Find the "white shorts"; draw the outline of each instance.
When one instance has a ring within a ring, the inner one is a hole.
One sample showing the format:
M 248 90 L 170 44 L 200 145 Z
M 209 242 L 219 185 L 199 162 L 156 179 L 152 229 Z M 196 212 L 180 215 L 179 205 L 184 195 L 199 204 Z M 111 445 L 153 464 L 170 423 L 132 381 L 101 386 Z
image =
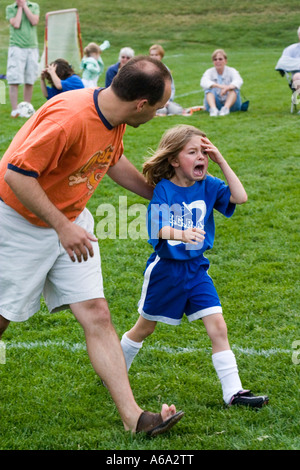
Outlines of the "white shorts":
M 85 261 L 73 263 L 62 246 L 54 229 L 34 226 L 12 209 L 0 200 L 0 315 L 11 321 L 25 321 L 40 309 L 40 302 L 42 295 L 50 312 L 58 311 L 68 308 L 70 304 L 97 298 L 104 298 L 100 253 L 98 242 L 91 242 L 94 250 L 94 256 Z M 94 221 L 90 212 L 86 208 L 74 222 L 93 234 Z
M 8 50 L 7 71 L 6 75 L 8 84 L 15 85 L 27 84 L 32 85 L 34 84 L 38 77 L 38 67 L 39 53 L 38 49 L 26 48 L 20 48 L 16 46 L 10 46 Z

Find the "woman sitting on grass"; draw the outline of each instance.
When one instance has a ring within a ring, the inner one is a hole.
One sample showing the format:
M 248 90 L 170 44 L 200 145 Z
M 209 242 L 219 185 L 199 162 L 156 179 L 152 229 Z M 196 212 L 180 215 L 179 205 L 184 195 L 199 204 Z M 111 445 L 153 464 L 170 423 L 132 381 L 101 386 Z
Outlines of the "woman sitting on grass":
M 240 93 L 240 89 L 243 83 L 243 81 L 238 71 L 234 68 L 227 65 L 227 55 L 223 49 L 216 49 L 212 55 L 213 67 L 206 70 L 201 79 L 200 84 L 204 91 L 205 95 L 204 105 L 206 110 L 214 117 L 219 116 L 225 116 L 232 112 L 241 110 L 242 103 Z

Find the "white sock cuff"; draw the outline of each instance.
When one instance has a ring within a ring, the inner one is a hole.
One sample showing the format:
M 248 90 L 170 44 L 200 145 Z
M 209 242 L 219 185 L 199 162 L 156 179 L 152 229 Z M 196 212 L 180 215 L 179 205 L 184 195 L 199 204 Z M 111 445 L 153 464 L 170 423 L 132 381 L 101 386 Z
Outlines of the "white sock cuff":
M 128 337 L 126 333 L 122 336 L 122 341 L 121 339 L 123 345 L 139 349 L 142 347 L 143 343 L 144 342 L 136 342 L 132 340 L 129 338 Z
M 214 364 L 218 363 L 219 364 L 227 364 L 229 360 L 230 361 L 234 361 L 236 363 L 235 355 L 234 354 L 232 350 L 225 350 L 217 353 L 214 353 L 212 356 L 212 360 Z

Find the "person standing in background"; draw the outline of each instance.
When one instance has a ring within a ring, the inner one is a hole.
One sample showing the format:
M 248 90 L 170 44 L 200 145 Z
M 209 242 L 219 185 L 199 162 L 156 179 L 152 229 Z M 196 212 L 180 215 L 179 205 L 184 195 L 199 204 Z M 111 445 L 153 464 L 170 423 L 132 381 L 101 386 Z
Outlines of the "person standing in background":
M 24 84 L 24 90 L 23 95 L 24 101 L 31 103 L 34 82 L 35 82 L 38 76 L 38 61 L 39 57 L 37 31 L 36 27 L 39 21 L 40 8 L 38 4 L 23 0 L 17 0 L 14 3 L 6 7 L 6 18 L 10 24 L 10 31 L 8 55 L 7 66 L 7 81 L 9 85 L 9 95 L 12 108 L 11 117 L 19 117 L 19 112 L 17 108 L 18 102 L 18 86 Z

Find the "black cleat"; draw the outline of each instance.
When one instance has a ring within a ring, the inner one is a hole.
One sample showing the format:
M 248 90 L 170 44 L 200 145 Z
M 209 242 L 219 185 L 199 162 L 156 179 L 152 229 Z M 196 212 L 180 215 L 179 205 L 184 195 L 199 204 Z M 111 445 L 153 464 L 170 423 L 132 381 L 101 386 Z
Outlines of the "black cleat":
M 257 396 L 253 395 L 250 390 L 242 390 L 235 394 L 231 399 L 229 406 L 234 405 L 240 405 L 247 406 L 255 408 L 260 408 L 268 403 L 270 397 L 266 396 Z

